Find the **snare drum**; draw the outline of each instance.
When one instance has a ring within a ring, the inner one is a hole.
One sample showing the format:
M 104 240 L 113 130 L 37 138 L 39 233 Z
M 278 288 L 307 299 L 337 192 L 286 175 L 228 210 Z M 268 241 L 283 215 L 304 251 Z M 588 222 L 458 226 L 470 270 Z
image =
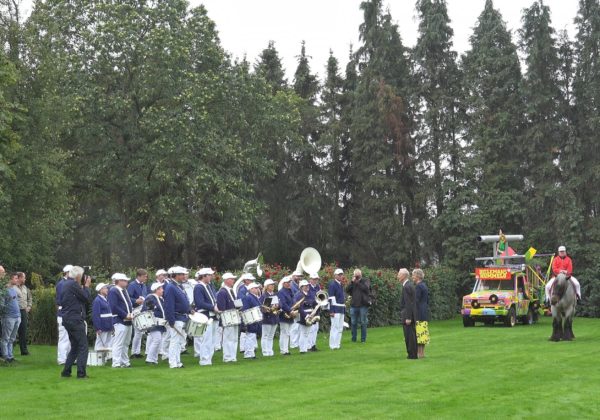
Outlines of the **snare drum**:
M 220 315 L 221 322 L 223 327 L 236 326 L 241 324 L 241 319 L 239 311 L 235 309 L 230 309 L 232 310 L 223 311 Z
M 260 311 L 260 306 L 256 306 L 256 307 L 251 308 L 241 312 L 241 316 L 243 321 L 245 325 L 250 325 L 255 323 L 260 322 L 263 320 L 263 315 L 261 309 Z
M 162 326 L 166 327 L 168 325 L 168 321 L 164 318 L 161 318 L 155 317 L 155 325 L 158 326 Z
M 133 319 L 133 324 L 136 329 L 143 331 L 145 331 L 152 327 L 156 325 L 155 317 L 152 311 L 144 311 L 136 315 Z
M 185 326 L 185 331 L 188 336 L 195 337 L 199 337 L 203 335 L 206 329 L 209 322 L 209 318 L 205 315 L 200 313 L 197 313 L 190 315 L 186 325 Z

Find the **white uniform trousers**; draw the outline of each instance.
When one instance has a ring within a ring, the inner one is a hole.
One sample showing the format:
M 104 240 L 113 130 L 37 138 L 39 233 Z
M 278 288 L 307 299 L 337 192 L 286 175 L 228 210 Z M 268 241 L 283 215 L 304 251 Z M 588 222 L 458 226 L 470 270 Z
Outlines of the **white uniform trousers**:
M 169 351 L 168 349 L 169 367 L 172 368 L 177 368 L 183 366 L 180 360 L 181 350 L 181 342 L 186 340 L 185 336 L 185 332 L 183 331 L 185 322 L 181 321 L 175 321 L 174 328 L 167 326 L 167 332 L 169 335 Z
M 222 346 L 223 332 L 223 328 L 217 324 L 214 329 L 214 335 L 213 339 L 215 351 L 220 350 L 221 350 Z
M 289 353 L 290 335 L 290 331 L 292 324 L 288 323 L 280 322 L 280 327 L 279 346 L 281 354 Z
M 223 327 L 223 338 L 222 342 L 223 354 L 223 362 L 233 362 L 237 361 L 238 340 L 239 326 L 235 326 Z
M 199 351 L 200 357 L 199 363 L 201 366 L 212 365 L 212 359 L 214 352 L 214 329 L 217 323 L 213 322 L 208 324 L 204 333 L 200 338 L 196 337 L 195 340 L 199 339 L 200 343 Z
M 164 360 L 168 358 L 170 341 L 170 333 L 168 327 L 166 332 L 162 334 L 160 352 L 162 356 L 163 361 Z
M 262 355 L 265 356 L 274 356 L 273 346 L 273 342 L 274 338 L 277 328 L 277 324 L 272 325 L 270 324 L 263 324 L 262 327 L 261 345 Z
M 194 357 L 200 357 L 200 353 L 202 340 L 202 336 L 198 337 L 193 337 Z
M 128 349 L 130 344 L 132 332 L 132 325 L 125 325 L 118 323 L 114 325 L 114 334 L 112 346 L 112 367 L 130 366 L 130 362 L 128 354 Z
M 299 324 L 299 315 L 294 321 L 290 329 L 290 348 L 298 348 L 299 346 L 299 339 L 300 335 Z
M 132 326 L 133 332 L 132 344 L 131 353 L 133 355 L 137 355 L 141 354 L 141 347 L 143 334 L 142 331 Z
M 248 333 L 250 332 L 246 333 L 246 347 L 244 353 L 244 358 L 254 358 L 255 356 L 255 350 L 257 346 L 257 334 L 255 333 Z
M 304 353 L 307 352 L 310 347 L 310 334 L 311 326 L 301 325 L 303 324 L 298 324 L 299 326 L 299 349 L 300 353 Z
M 57 317 L 58 331 L 57 359 L 58 364 L 64 364 L 66 360 L 67 356 L 70 351 L 71 347 L 69 338 L 68 334 L 66 330 L 62 325 L 62 317 Z
M 239 342 L 239 346 L 240 352 L 244 352 L 245 351 L 246 343 L 246 332 L 242 332 L 240 333 Z
M 316 346 L 317 337 L 319 329 L 319 322 L 316 322 L 311 325 L 310 329 L 309 346 L 310 347 Z
M 112 348 L 112 341 L 113 335 L 112 331 L 100 331 L 96 336 L 94 351 L 111 350 Z
M 151 331 L 147 333 L 146 362 L 157 363 L 158 359 L 159 352 L 162 339 L 162 331 Z
M 330 349 L 338 349 L 340 348 L 343 329 L 344 315 L 343 313 L 331 313 L 331 324 L 329 341 L 329 345 Z

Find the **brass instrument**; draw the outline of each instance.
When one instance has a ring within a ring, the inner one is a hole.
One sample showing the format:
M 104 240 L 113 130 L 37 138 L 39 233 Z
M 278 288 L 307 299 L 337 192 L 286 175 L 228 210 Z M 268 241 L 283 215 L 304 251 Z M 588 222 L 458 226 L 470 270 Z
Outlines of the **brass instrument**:
M 295 318 L 298 314 L 298 309 L 306 299 L 306 296 L 305 296 L 302 298 L 297 302 L 290 308 L 290 312 L 285 314 L 285 316 L 287 319 L 291 319 Z
M 328 300 L 329 296 L 327 292 L 321 290 L 316 294 L 315 299 L 317 305 L 310 314 L 306 317 L 305 321 L 307 325 L 311 325 L 320 320 L 320 316 L 317 315 L 319 310 L 322 309 L 328 305 Z

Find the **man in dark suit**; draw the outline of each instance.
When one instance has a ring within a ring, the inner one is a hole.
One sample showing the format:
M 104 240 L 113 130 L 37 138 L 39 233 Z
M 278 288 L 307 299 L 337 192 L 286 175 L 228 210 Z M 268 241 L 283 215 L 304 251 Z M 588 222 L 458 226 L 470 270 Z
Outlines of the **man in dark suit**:
M 406 347 L 408 355 L 407 359 L 417 359 L 417 352 L 416 329 L 415 325 L 416 321 L 416 308 L 415 287 L 409 278 L 409 271 L 404 268 L 399 270 L 397 278 L 402 284 L 402 292 L 400 306 L 400 316 L 404 334 Z

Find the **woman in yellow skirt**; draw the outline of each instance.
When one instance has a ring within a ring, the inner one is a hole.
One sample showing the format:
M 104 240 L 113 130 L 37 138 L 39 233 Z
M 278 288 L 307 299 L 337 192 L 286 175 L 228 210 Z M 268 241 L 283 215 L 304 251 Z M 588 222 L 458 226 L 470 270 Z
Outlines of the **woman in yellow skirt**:
M 424 281 L 424 272 L 420 269 L 414 269 L 412 273 L 412 278 L 415 284 L 417 314 L 416 327 L 418 357 L 421 358 L 425 357 L 424 353 L 425 345 L 430 343 L 430 338 L 428 325 L 429 317 L 429 306 L 428 289 Z

